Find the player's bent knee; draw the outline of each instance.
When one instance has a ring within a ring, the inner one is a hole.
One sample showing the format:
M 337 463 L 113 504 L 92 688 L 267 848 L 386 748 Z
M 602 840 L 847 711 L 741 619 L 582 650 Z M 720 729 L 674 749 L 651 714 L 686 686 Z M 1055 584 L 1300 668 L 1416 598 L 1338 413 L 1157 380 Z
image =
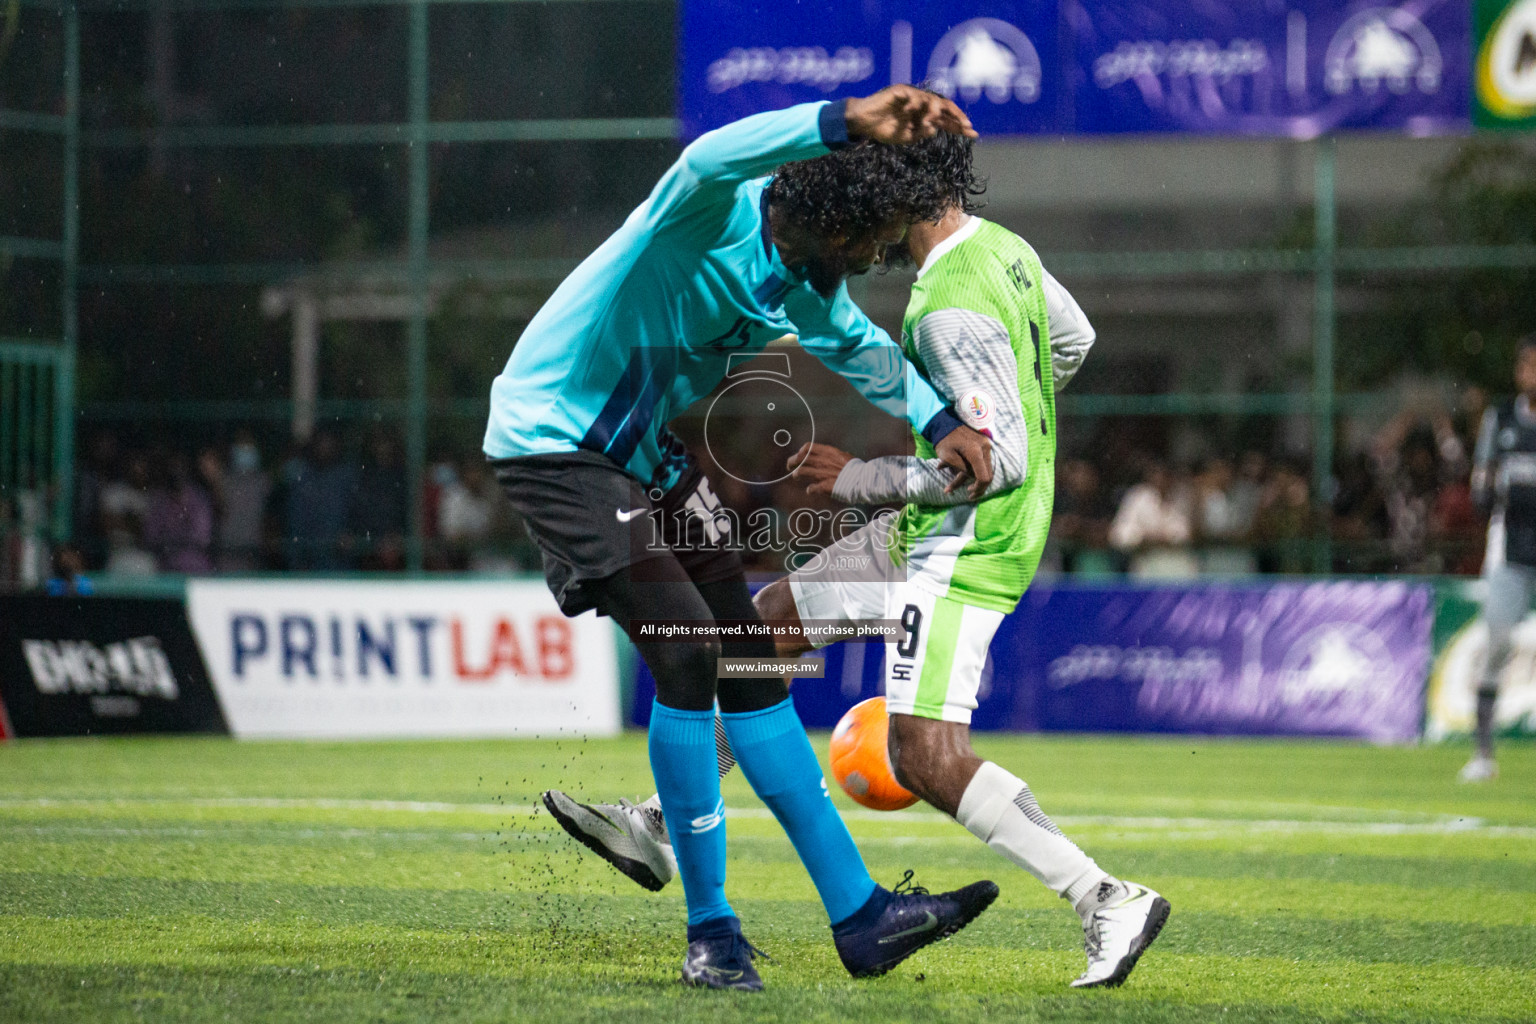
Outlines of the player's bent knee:
M 753 597 L 754 604 L 760 616 L 765 620 L 783 619 L 795 614 L 792 589 L 786 580 L 780 579 L 759 590 Z
M 718 660 L 721 655 L 721 645 L 714 641 L 647 644 L 643 655 L 656 680 L 657 698 L 663 705 L 681 710 L 707 710 L 715 706 Z
M 764 621 L 782 627 L 788 625 L 794 628 L 793 635 L 775 635 L 775 654 L 779 657 L 794 657 L 812 648 L 798 632 L 800 620 L 792 588 L 787 580 L 781 579 L 758 591 L 754 598 L 754 604 L 759 615 Z
M 904 788 L 920 797 L 924 796 L 923 779 L 919 768 L 914 775 L 914 767 L 910 758 L 903 758 L 898 752 L 901 748 L 893 743 L 890 748 L 890 757 L 893 774 L 900 785 Z
M 785 680 L 781 677 L 738 677 L 734 678 L 722 678 L 719 682 L 717 695 L 721 712 L 727 714 L 745 714 L 767 709 L 782 703 L 789 698 Z

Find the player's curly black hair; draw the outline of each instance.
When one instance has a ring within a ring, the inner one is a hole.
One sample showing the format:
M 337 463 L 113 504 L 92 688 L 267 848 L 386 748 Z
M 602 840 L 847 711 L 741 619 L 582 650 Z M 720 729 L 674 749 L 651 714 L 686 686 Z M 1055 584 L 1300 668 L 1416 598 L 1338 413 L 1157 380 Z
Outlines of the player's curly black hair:
M 944 208 L 958 207 L 968 214 L 983 206 L 979 199 L 987 189 L 987 179 L 976 174 L 973 165 L 973 140 L 962 136 L 941 132 L 931 138 L 915 144 L 899 148 L 898 153 L 914 173 L 930 182 L 945 194 Z
M 969 212 L 977 206 L 973 199 L 984 192 L 986 183 L 973 172 L 971 139 L 941 132 L 928 140 L 907 146 L 894 146 L 864 141 L 819 158 L 786 164 L 779 168 L 768 188 L 768 200 L 791 223 L 824 238 L 868 238 L 893 221 L 936 221 L 951 207 L 959 205 Z

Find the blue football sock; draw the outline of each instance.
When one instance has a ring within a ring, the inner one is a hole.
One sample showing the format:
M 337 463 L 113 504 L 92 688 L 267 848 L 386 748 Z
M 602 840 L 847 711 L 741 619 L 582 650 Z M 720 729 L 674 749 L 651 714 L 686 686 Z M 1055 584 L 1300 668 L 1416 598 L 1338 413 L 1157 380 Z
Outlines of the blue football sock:
M 724 894 L 726 863 L 726 834 L 715 749 L 715 711 L 684 711 L 654 703 L 648 738 L 650 761 L 685 892 L 690 927 L 735 914 Z
M 758 712 L 720 715 L 738 762 L 754 791 L 767 804 L 789 837 L 813 881 L 834 927 L 854 914 L 868 903 L 876 888 L 853 841 L 829 797 L 825 778 L 790 699 Z

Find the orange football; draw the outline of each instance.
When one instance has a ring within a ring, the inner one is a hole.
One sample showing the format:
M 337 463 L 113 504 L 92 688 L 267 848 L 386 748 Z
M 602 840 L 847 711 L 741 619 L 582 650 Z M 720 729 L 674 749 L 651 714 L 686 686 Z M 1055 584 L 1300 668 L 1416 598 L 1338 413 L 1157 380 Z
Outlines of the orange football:
M 917 802 L 918 797 L 900 785 L 894 776 L 887 753 L 888 721 L 885 698 L 877 696 L 861 702 L 850 709 L 841 719 L 832 733 L 830 748 L 830 761 L 833 774 L 842 789 L 854 800 L 865 807 L 883 811 L 899 810 Z

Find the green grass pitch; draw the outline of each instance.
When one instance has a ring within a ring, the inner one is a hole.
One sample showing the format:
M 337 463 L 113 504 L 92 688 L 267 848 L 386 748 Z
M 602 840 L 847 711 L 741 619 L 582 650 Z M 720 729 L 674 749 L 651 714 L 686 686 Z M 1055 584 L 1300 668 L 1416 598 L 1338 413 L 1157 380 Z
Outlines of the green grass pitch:
M 1379 749 L 1343 744 L 1134 738 L 980 737 L 977 748 L 1031 782 L 1045 809 L 1107 869 L 1162 890 L 1175 908 L 1167 929 L 1122 990 L 1074 993 L 1065 986 L 1082 968 L 1081 934 L 1071 909 L 948 820 L 930 812 L 848 815 L 875 877 L 891 885 L 908 866 L 935 891 L 987 876 L 1002 885 L 1001 900 L 957 938 L 922 951 L 885 978 L 855 983 L 839 967 L 819 904 L 788 843 L 736 772 L 727 782 L 730 895 L 752 940 L 770 953 L 763 994 L 701 992 L 676 985 L 683 949 L 681 887 L 646 894 L 569 840 L 534 806 L 538 790 L 555 784 L 595 797 L 642 796 L 651 792 L 643 735 L 611 741 L 297 744 L 166 738 L 0 744 L 0 1021 L 707 1021 L 1529 1021 L 1536 1020 L 1536 748 L 1505 747 L 1500 781 L 1472 788 L 1453 781 L 1466 748 Z

